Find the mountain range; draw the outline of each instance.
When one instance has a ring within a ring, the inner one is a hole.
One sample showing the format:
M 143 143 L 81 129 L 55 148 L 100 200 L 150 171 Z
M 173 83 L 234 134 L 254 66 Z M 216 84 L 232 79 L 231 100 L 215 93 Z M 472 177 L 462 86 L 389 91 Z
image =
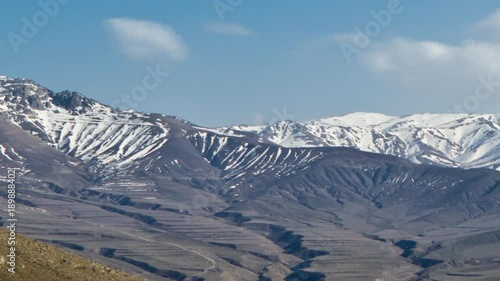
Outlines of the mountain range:
M 270 125 L 206 128 L 173 116 L 118 110 L 72 91 L 54 92 L 29 80 L 0 76 L 0 167 L 19 167 L 18 201 L 21 233 L 70 249 L 84 256 L 153 280 L 491 280 L 499 276 L 500 247 L 500 114 L 423 114 L 398 117 L 372 113 L 358 113 L 303 122 L 284 120 Z M 6 206 L 7 192 L 1 191 L 0 205 Z

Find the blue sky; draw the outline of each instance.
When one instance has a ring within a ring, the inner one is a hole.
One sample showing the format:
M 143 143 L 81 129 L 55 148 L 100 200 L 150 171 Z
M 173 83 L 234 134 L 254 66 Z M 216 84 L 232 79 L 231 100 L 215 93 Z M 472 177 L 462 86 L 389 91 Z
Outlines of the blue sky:
M 500 98 L 500 54 L 500 14 L 494 1 L 432 1 L 428 0 L 340 1 L 189 0 L 109 1 L 44 0 L 40 1 L 4 1 L 0 29 L 3 38 L 0 42 L 0 74 L 15 77 L 27 77 L 55 91 L 71 89 L 107 104 L 114 104 L 141 86 L 150 69 L 157 68 L 170 74 L 150 88 L 132 107 L 137 110 L 175 115 L 201 125 L 212 126 L 265 123 L 284 119 L 305 120 L 360 111 L 401 115 L 430 112 L 498 113 Z M 22 32 L 30 23 L 36 28 L 33 34 Z M 362 42 L 362 36 L 366 36 L 370 43 Z

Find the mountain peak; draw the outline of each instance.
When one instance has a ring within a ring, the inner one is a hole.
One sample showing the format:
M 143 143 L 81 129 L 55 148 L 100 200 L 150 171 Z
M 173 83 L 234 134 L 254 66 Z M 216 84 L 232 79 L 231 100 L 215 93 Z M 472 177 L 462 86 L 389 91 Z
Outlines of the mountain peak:
M 0 102 L 5 110 L 10 110 L 26 112 L 30 112 L 33 110 L 59 110 L 63 109 L 70 112 L 77 113 L 83 113 L 95 106 L 98 102 L 83 95 L 77 92 L 66 90 L 56 93 L 38 84 L 32 80 L 21 78 L 13 78 L 6 76 L 0 76 L 0 96 L 4 96 Z
M 310 121 L 312 122 L 317 121 L 333 125 L 340 125 L 357 126 L 361 127 L 377 125 L 390 120 L 398 117 L 377 113 L 359 112 L 355 112 L 340 116 L 334 116 Z
M 98 103 L 97 101 L 87 98 L 80 93 L 66 90 L 61 92 L 52 94 L 52 100 L 55 105 L 63 108 L 67 110 L 74 111 L 74 110 L 81 111 L 91 107 Z

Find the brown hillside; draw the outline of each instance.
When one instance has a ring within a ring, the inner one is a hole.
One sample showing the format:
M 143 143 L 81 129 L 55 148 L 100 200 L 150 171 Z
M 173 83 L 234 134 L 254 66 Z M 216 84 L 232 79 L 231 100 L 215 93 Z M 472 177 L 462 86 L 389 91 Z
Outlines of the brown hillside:
M 16 272 L 13 274 L 8 271 L 7 259 L 8 249 L 7 241 L 8 235 L 8 231 L 4 228 L 0 228 L 0 281 L 55 281 L 59 280 L 64 281 L 100 281 L 104 280 L 109 281 L 147 281 L 143 278 L 135 277 L 131 275 L 94 262 L 51 245 L 46 244 L 24 236 L 17 234 L 16 243 Z

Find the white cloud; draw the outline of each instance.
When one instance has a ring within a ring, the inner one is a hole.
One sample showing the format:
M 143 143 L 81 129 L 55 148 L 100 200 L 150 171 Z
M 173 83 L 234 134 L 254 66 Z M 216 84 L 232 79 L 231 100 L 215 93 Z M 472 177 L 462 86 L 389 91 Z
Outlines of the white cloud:
M 104 21 L 105 25 L 110 30 L 120 49 L 123 53 L 132 58 L 143 59 L 159 58 L 163 57 L 174 60 L 183 60 L 187 58 L 188 54 L 188 49 L 179 35 L 169 26 L 153 22 L 124 18 L 113 18 Z
M 247 36 L 253 34 L 250 30 L 243 26 L 235 23 L 219 22 L 212 22 L 206 24 L 205 27 L 206 30 L 214 33 L 221 34 L 231 35 L 242 36 Z
M 500 29 L 500 9 L 498 10 L 497 10 L 489 16 L 482 20 L 472 26 L 472 28 L 477 30 L 486 29 L 496 29 L 496 30 Z
M 317 48 L 325 45 L 337 48 L 345 59 L 363 67 L 388 83 L 399 86 L 404 86 L 398 91 L 409 91 L 423 95 L 461 95 L 471 91 L 479 76 L 494 76 L 496 80 L 500 80 L 500 40 L 500 9 L 472 26 L 467 30 L 473 32 L 460 43 L 450 43 L 435 41 L 416 40 L 398 37 L 385 40 L 379 40 L 375 37 L 365 37 L 352 33 L 332 34 L 307 41 L 307 46 Z M 351 46 L 348 60 L 340 44 Z
M 358 60 L 377 73 L 387 73 L 394 72 L 405 73 L 409 75 L 423 78 L 431 76 L 447 76 L 456 74 L 457 77 L 466 74 L 476 76 L 482 74 L 500 75 L 500 41 L 496 41 L 492 33 L 488 38 L 474 39 L 469 38 L 458 44 L 450 44 L 434 41 L 420 41 L 403 38 L 397 38 L 380 42 L 374 41 L 365 49 L 361 49 L 361 54 Z M 476 35 L 482 30 L 488 30 L 500 35 L 500 9 L 491 15 L 473 25 L 469 30 L 476 30 Z M 341 38 L 347 38 L 344 34 Z
M 296 60 L 306 66 L 313 59 L 318 59 L 329 68 L 322 68 L 333 73 L 332 80 L 338 83 L 340 91 L 360 96 L 360 103 L 373 102 L 374 106 L 386 106 L 392 110 L 400 110 L 404 112 L 498 112 L 498 102 L 500 98 L 500 49 L 500 9 L 493 14 L 464 30 L 463 40 L 456 42 L 449 42 L 442 40 L 420 40 L 398 37 L 388 37 L 393 31 L 385 32 L 382 37 L 373 32 L 368 36 L 364 30 L 354 28 L 353 33 L 331 33 L 306 40 L 291 52 L 294 59 L 306 58 L 308 61 Z
M 355 42 L 356 34 L 352 33 L 342 33 L 340 34 L 334 34 L 332 37 L 334 41 L 338 43 L 343 42 L 351 44 L 354 44 Z
M 451 64 L 459 63 L 461 59 L 466 59 L 463 53 L 465 50 L 458 46 L 453 46 L 431 41 L 415 41 L 402 38 L 397 38 L 386 42 L 376 43 L 372 43 L 361 58 L 362 62 L 367 64 L 371 69 L 377 72 L 396 71 L 401 71 L 407 68 L 411 68 L 423 66 L 435 67 L 436 65 Z
M 500 81 L 500 44 L 476 41 L 465 41 L 459 44 L 445 44 L 440 42 L 426 41 L 418 41 L 399 38 L 384 42 L 374 43 L 359 56 L 358 62 L 384 81 L 390 87 L 396 87 L 400 93 L 426 99 L 433 100 L 437 97 L 453 99 L 472 95 L 480 82 L 479 77 L 490 77 L 495 81 Z M 489 103 L 481 105 L 486 108 L 495 103 L 492 99 Z
M 467 30 L 469 37 L 474 39 L 483 41 L 500 43 L 500 9 L 497 10 L 489 16 L 473 25 Z
M 393 71 L 409 73 L 413 72 L 417 72 L 423 75 L 446 75 L 449 73 L 465 72 L 478 73 L 488 73 L 500 76 L 500 44 L 485 42 L 467 40 L 460 44 L 454 45 L 430 41 L 417 41 L 401 38 L 397 38 L 386 42 L 374 43 L 360 56 L 360 62 L 369 66 L 369 68 L 378 73 L 385 73 Z M 441 73 L 445 71 L 448 73 Z

